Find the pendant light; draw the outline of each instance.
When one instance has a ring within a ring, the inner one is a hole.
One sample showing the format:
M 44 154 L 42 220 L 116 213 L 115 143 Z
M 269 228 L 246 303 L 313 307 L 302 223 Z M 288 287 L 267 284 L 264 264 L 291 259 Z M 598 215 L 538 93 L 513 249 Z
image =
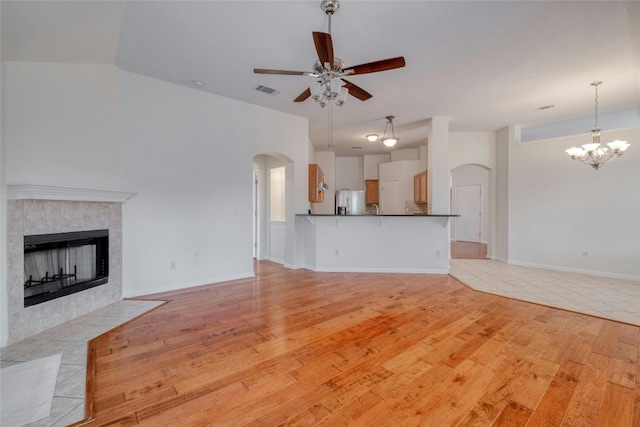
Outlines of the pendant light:
M 393 124 L 392 120 L 396 117 L 392 116 L 386 116 L 387 122 L 385 126 L 385 129 L 383 134 L 382 141 L 385 146 L 389 148 L 395 146 L 398 141 L 398 138 L 396 138 L 394 132 Z M 387 127 L 388 129 L 389 123 L 391 126 L 391 135 L 390 137 L 386 137 Z

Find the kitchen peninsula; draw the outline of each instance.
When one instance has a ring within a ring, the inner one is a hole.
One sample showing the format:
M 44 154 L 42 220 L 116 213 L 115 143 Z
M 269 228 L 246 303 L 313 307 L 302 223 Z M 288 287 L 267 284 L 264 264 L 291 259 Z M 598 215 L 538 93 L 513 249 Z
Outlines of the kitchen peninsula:
M 301 237 L 299 241 L 303 254 L 303 266 L 314 271 L 337 272 L 391 272 L 449 274 L 450 234 L 450 218 L 459 216 L 454 214 L 384 215 L 300 215 L 296 216 L 296 234 Z

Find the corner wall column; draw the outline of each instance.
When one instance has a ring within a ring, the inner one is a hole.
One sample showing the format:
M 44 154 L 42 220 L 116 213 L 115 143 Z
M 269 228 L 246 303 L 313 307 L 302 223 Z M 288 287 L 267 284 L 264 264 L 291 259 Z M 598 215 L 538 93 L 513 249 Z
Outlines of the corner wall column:
M 450 213 L 450 179 L 449 156 L 449 118 L 441 117 L 432 117 L 428 125 L 427 161 L 428 177 L 428 191 L 429 213 L 436 214 L 446 214 Z
M 510 187 L 509 183 L 510 167 L 509 167 L 512 148 L 521 141 L 521 127 L 514 125 L 497 130 L 496 137 L 496 185 L 495 208 L 495 236 L 493 258 L 500 261 L 509 262 L 510 210 Z

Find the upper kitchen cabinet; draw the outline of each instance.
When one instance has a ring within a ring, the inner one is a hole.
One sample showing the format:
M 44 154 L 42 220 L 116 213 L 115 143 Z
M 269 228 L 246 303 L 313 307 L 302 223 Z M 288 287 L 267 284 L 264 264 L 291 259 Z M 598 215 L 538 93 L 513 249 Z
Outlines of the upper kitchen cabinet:
M 427 169 L 414 176 L 414 203 L 428 203 L 427 192 Z
M 308 192 L 309 202 L 316 203 L 322 203 L 324 199 L 324 190 L 328 189 L 324 181 L 324 175 L 318 164 L 309 164 L 309 172 L 308 176 L 309 188 Z
M 379 180 L 365 180 L 365 196 L 367 205 L 372 204 L 379 204 Z

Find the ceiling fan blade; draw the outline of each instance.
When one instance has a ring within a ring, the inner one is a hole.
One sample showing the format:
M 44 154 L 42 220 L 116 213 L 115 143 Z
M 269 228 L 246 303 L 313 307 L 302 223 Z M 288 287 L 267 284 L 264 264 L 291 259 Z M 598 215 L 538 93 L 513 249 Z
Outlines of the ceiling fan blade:
M 344 71 L 349 73 L 347 75 L 354 75 L 378 72 L 383 71 L 404 67 L 405 65 L 405 61 L 404 57 L 395 57 L 397 58 L 392 58 L 359 65 L 351 67 L 345 67 Z
M 356 85 L 346 80 L 342 79 L 345 83 L 345 87 L 349 90 L 349 94 L 363 101 L 370 99 L 372 95 L 363 89 Z
M 254 68 L 254 73 L 261 74 L 266 74 L 287 75 L 303 75 L 308 74 L 308 72 L 296 71 L 281 70 L 269 69 L 260 69 Z
M 313 37 L 315 46 L 320 62 L 323 66 L 327 61 L 330 65 L 332 70 L 334 66 L 334 57 L 332 39 L 331 35 L 327 33 L 317 32 L 313 32 Z
M 300 94 L 297 98 L 295 98 L 293 102 L 302 102 L 304 101 L 311 96 L 311 93 L 310 88 L 308 88 Z

